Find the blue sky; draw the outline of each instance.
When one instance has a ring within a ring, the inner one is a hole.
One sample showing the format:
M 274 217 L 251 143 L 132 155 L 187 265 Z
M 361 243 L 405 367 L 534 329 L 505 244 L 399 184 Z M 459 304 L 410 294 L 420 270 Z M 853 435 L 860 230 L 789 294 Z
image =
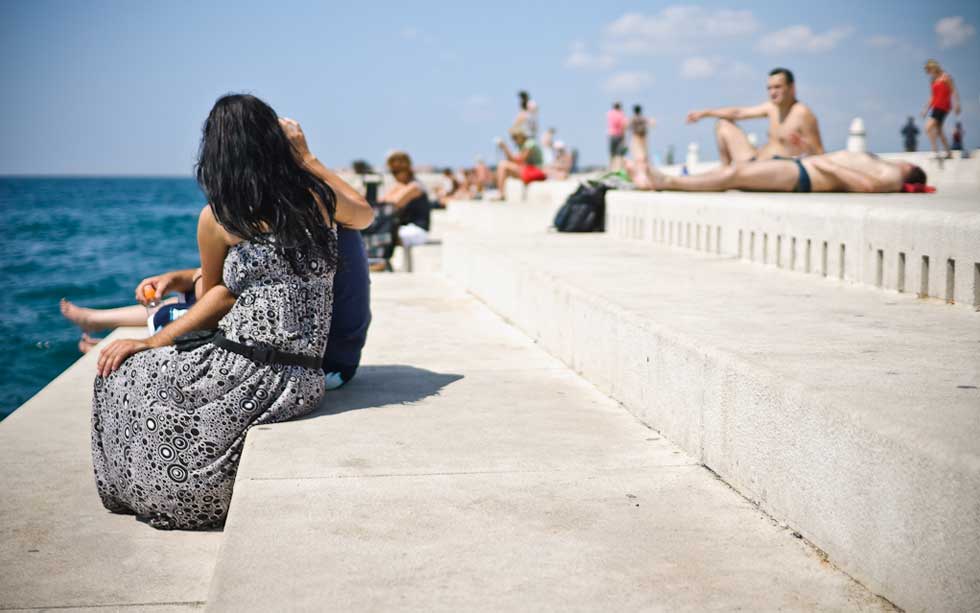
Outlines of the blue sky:
M 715 157 L 710 123 L 684 126 L 684 113 L 698 107 L 762 102 L 767 71 L 775 65 L 789 66 L 797 75 L 799 97 L 816 110 L 828 148 L 842 148 L 850 119 L 860 115 L 867 123 L 871 148 L 879 152 L 899 149 L 899 125 L 927 101 L 928 83 L 922 71 L 923 60 L 934 56 L 954 75 L 962 96 L 967 145 L 980 145 L 980 2 L 821 1 L 808 7 L 798 2 L 682 3 L 590 2 L 407 3 L 189 2 L 0 2 L 0 174 L 190 174 L 202 122 L 216 97 L 228 91 L 250 91 L 303 124 L 315 152 L 329 165 L 345 165 L 358 156 L 378 163 L 389 148 L 407 148 L 419 163 L 469 164 L 477 154 L 493 160 L 492 138 L 504 134 L 516 110 L 516 91 L 527 88 L 540 105 L 542 127 L 556 126 L 560 137 L 579 149 L 584 163 L 602 161 L 605 155 L 604 114 L 612 100 L 642 104 L 660 123 L 652 135 L 651 150 L 662 155 L 669 143 L 682 152 L 689 142 L 698 142 L 706 157 Z M 763 123 L 745 124 L 764 138 Z

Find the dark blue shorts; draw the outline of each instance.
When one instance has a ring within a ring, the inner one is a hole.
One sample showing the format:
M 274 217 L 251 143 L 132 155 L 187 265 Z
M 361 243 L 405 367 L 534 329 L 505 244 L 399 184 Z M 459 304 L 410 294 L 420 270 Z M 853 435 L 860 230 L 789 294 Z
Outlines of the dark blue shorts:
M 331 327 L 322 366 L 328 380 L 328 388 L 336 388 L 352 379 L 359 365 L 369 326 L 371 322 L 370 297 L 370 283 L 367 253 L 360 232 L 344 228 L 338 228 L 338 248 L 341 260 L 334 278 L 334 291 Z M 339 384 L 331 385 L 332 381 Z
M 167 304 L 159 308 L 153 316 L 153 321 L 154 329 L 158 331 L 168 324 L 184 315 L 196 301 L 196 297 L 193 291 L 189 292 L 182 292 L 180 301 L 176 303 Z

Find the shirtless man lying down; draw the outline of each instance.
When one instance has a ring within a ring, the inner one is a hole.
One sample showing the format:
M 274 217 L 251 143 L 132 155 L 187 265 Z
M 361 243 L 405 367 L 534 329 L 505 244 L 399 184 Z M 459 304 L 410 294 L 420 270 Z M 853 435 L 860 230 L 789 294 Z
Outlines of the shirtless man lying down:
M 767 85 L 769 100 L 756 106 L 748 107 L 727 107 L 689 112 L 686 122 L 693 123 L 705 117 L 718 118 L 715 129 L 721 164 L 771 159 L 778 157 L 797 157 L 822 154 L 824 150 L 816 118 L 810 109 L 796 98 L 794 75 L 789 69 L 775 68 L 770 72 Z M 759 149 L 752 145 L 744 131 L 735 124 L 737 120 L 768 117 L 769 126 L 768 133 L 769 141 Z
M 873 154 L 840 151 L 799 159 L 773 159 L 727 165 L 702 174 L 678 177 L 668 176 L 646 165 L 631 165 L 629 169 L 634 183 L 640 189 L 676 191 L 700 191 L 717 192 L 732 189 L 749 191 L 790 192 L 860 192 L 864 193 L 921 192 L 930 191 L 926 186 L 926 173 L 919 167 L 903 161 L 892 162 L 883 160 Z

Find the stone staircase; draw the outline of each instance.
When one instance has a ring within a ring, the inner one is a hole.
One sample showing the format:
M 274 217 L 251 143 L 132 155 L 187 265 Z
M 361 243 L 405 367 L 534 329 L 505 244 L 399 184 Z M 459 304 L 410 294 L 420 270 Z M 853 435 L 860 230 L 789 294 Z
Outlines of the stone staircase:
M 374 321 L 361 372 L 349 387 L 328 395 L 315 413 L 302 420 L 258 428 L 249 433 L 227 525 L 222 533 L 161 532 L 101 509 L 92 481 L 88 436 L 94 353 L 84 357 L 0 425 L 0 610 L 106 611 L 431 610 L 870 610 L 955 611 L 980 609 L 980 328 L 970 276 L 976 200 L 919 200 L 897 206 L 853 196 L 822 202 L 726 194 L 714 202 L 667 199 L 660 194 L 617 194 L 611 197 L 609 234 L 559 235 L 545 229 L 558 203 L 575 183 L 533 185 L 506 204 L 456 203 L 435 221 L 442 244 L 420 249 L 418 270 L 444 271 L 373 276 Z M 895 232 L 878 275 L 876 244 L 864 255 L 866 234 L 847 243 L 846 253 L 863 253 L 850 264 L 805 270 L 800 249 L 813 223 L 812 242 L 834 244 L 858 209 L 912 230 Z M 900 252 L 948 260 L 956 247 L 952 300 L 897 289 L 898 270 L 887 264 Z M 939 230 L 916 238 L 915 216 L 929 214 Z

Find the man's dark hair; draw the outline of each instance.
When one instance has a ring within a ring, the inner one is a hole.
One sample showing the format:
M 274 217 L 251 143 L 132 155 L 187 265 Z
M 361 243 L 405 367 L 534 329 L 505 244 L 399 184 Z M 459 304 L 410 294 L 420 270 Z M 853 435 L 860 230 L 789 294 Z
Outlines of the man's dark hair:
M 526 110 L 528 103 L 529 99 L 529 95 L 527 91 L 521 90 L 518 94 L 521 109 Z
M 780 74 L 784 75 L 788 86 L 795 83 L 793 72 L 786 68 L 778 67 L 770 70 L 769 76 L 774 76 Z
M 619 110 L 621 109 L 621 103 L 619 102 L 614 102 L 613 107 L 614 109 Z
M 924 170 L 920 167 L 916 165 L 912 165 L 912 167 L 906 176 L 904 183 L 917 184 L 926 184 L 927 180 L 927 176 Z
M 641 105 L 634 105 L 633 110 L 635 115 L 641 115 L 642 113 L 642 109 Z

